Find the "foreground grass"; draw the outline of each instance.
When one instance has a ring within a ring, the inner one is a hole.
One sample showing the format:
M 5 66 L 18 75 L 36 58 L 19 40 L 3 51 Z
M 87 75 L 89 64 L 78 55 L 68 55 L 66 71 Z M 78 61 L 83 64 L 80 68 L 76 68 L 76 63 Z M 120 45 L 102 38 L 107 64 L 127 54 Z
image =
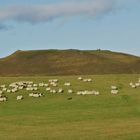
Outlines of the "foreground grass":
M 134 89 L 129 88 L 128 84 L 137 80 L 140 75 L 100 75 L 98 76 L 86 76 L 93 78 L 93 83 L 85 83 L 77 81 L 77 76 L 55 77 L 59 79 L 60 81 L 59 87 L 63 87 L 64 81 L 69 81 L 73 84 L 72 89 L 76 91 L 83 89 L 94 89 L 100 91 L 101 95 L 99 96 L 78 96 L 74 94 L 70 95 L 65 93 L 62 95 L 52 95 L 45 93 L 45 97 L 37 99 L 33 99 L 28 97 L 28 91 L 23 91 L 19 93 L 7 95 L 9 100 L 8 102 L 2 103 L 0 105 L 0 140 L 136 140 L 140 139 L 140 88 Z M 7 84 L 15 81 L 28 80 L 32 80 L 37 83 L 44 82 L 53 77 L 0 77 L 0 84 Z M 118 85 L 120 93 L 116 96 L 110 95 L 110 85 Z M 22 94 L 25 99 L 19 102 L 18 103 L 15 99 L 18 94 Z M 67 99 L 69 96 L 74 98 L 69 101 Z M 45 90 L 39 89 L 43 92 Z

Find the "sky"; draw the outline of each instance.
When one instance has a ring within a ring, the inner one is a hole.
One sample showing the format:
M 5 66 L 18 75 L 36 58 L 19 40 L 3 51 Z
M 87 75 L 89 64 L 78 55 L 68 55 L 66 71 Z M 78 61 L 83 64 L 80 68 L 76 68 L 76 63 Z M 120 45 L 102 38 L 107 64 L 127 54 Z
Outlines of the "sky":
M 95 50 L 99 48 L 105 50 L 110 50 L 120 52 L 128 53 L 140 56 L 140 0 L 23 0 L 0 0 L 0 57 L 4 57 L 9 55 L 17 50 L 31 50 L 54 49 L 72 49 L 91 50 Z

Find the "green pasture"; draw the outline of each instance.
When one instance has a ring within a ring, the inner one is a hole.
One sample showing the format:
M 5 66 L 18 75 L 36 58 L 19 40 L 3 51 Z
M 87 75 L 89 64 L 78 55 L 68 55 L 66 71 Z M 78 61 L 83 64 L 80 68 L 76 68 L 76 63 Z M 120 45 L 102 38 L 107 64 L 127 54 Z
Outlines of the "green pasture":
M 53 94 L 47 93 L 43 87 L 38 90 L 46 96 L 38 98 L 32 98 L 27 95 L 31 92 L 25 90 L 15 93 L 4 93 L 8 97 L 8 101 L 0 103 L 0 140 L 139 140 L 140 138 L 140 87 L 135 89 L 130 88 L 129 85 L 130 82 L 136 82 L 140 76 L 140 75 L 120 75 L 104 75 L 82 76 L 88 78 L 92 78 L 93 82 L 89 83 L 85 83 L 77 80 L 78 76 L 74 76 L 42 77 L 0 77 L 0 85 L 5 84 L 7 85 L 13 82 L 20 81 L 33 81 L 36 83 L 43 82 L 48 83 L 48 79 L 52 79 L 55 78 L 59 79 L 59 87 L 64 89 L 65 91 L 63 94 Z M 100 96 L 80 96 L 76 95 L 76 91 L 83 90 L 94 90 L 100 91 Z M 110 85 L 116 85 L 119 89 L 119 94 L 114 96 L 110 92 Z M 23 95 L 24 99 L 20 101 L 15 100 L 17 95 Z M 70 87 L 64 87 L 64 82 L 71 82 L 72 86 Z M 66 91 L 69 89 L 73 89 L 75 93 L 69 95 Z M 72 100 L 68 100 L 68 97 L 72 97 Z

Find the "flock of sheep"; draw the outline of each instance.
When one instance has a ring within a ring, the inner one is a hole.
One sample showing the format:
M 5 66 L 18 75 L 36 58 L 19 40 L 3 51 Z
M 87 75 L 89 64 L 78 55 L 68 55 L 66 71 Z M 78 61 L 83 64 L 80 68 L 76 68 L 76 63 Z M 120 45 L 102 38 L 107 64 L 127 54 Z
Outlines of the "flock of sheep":
M 137 82 L 133 83 L 131 83 L 133 82 L 129 83 L 130 87 L 135 88 L 140 87 L 140 77 Z
M 44 94 L 39 92 L 40 88 L 43 87 L 44 87 L 47 93 L 51 93 L 55 94 L 56 93 L 60 93 L 60 94 L 64 92 L 64 90 L 63 88 L 59 88 L 59 81 L 58 79 L 51 79 L 46 83 L 40 82 L 42 83 L 37 84 L 32 81 L 23 81 L 11 83 L 11 84 L 7 86 L 5 85 L 0 85 L 0 102 L 8 101 L 6 100 L 8 99 L 5 95 L 5 93 L 15 93 L 20 91 L 23 90 L 29 91 L 29 97 L 38 98 L 44 96 Z M 70 82 L 66 82 L 65 81 L 64 86 L 68 87 L 67 93 L 69 94 L 76 93 L 78 95 L 100 95 L 100 93 L 99 91 L 91 90 L 82 90 L 75 92 L 71 89 L 72 85 Z M 118 94 L 119 92 L 118 87 L 113 85 L 112 85 L 110 89 L 110 93 L 114 95 Z M 136 83 L 130 83 L 129 85 L 133 88 L 139 87 L 140 85 L 140 77 Z M 81 77 L 78 77 L 78 81 L 87 82 L 91 83 L 92 81 L 92 79 L 85 79 Z M 17 95 L 16 100 L 20 100 L 24 99 L 23 95 Z M 58 87 L 57 91 L 55 88 L 55 87 Z

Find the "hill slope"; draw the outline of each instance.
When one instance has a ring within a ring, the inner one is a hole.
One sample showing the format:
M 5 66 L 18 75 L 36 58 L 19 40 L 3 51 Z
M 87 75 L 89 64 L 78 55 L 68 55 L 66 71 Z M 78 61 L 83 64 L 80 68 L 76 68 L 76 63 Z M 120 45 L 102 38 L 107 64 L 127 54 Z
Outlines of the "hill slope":
M 100 50 L 92 51 L 68 50 L 36 50 L 34 51 L 17 51 L 13 54 L 5 58 L 0 59 L 0 75 L 53 75 L 74 75 L 79 74 L 77 75 L 90 74 L 112 74 L 131 73 L 140 73 L 140 57 L 138 57 L 126 54 L 113 52 L 109 51 L 98 51 Z

